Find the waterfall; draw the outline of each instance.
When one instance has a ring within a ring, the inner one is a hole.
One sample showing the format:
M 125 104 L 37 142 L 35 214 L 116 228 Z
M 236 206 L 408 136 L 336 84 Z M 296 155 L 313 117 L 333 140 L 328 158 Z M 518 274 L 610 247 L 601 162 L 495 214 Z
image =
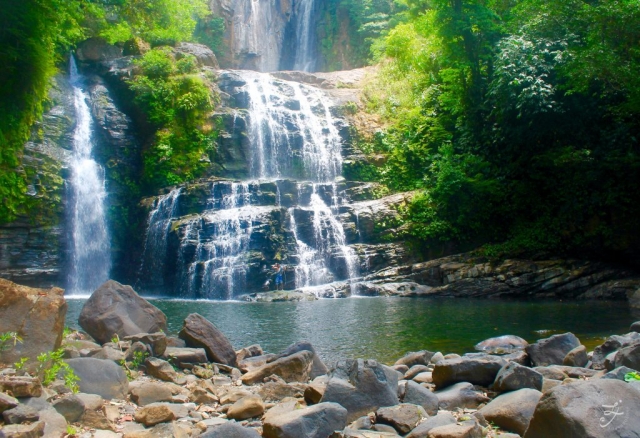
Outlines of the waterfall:
M 296 51 L 293 69 L 308 72 L 314 72 L 316 68 L 316 47 L 315 28 L 313 28 L 313 13 L 315 5 L 315 0 L 299 0 L 297 6 L 295 27 L 296 29 L 295 35 L 297 40 Z
M 73 136 L 73 154 L 69 163 L 71 172 L 70 187 L 71 252 L 71 257 L 68 290 L 71 294 L 82 294 L 91 293 L 108 279 L 111 266 L 109 237 L 106 224 L 104 204 L 106 197 L 104 170 L 92 158 L 93 150 L 91 116 L 87 102 L 88 97 L 81 87 L 82 83 L 74 58 L 70 56 L 70 80 L 73 87 L 73 96 L 77 122 Z

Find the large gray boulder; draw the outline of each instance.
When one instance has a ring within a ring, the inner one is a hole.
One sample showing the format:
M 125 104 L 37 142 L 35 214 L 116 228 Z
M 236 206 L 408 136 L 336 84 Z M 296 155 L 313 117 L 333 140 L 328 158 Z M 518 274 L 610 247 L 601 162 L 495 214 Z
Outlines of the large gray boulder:
M 457 420 L 450 412 L 444 411 L 434 416 L 429 418 L 421 423 L 407 435 L 407 438 L 428 438 L 430 431 L 438 427 L 456 424 Z
M 39 354 L 59 348 L 61 344 L 67 308 L 63 290 L 58 288 L 44 289 L 39 289 L 21 286 L 4 279 L 0 278 L 0 333 L 15 332 L 23 340 L 0 352 L 0 363 L 14 363 L 25 357 L 35 360 Z
M 404 403 L 398 405 L 380 408 L 376 412 L 376 423 L 390 425 L 401 435 L 405 435 L 415 428 L 422 420 L 428 418 L 428 415 L 422 407 L 417 405 Z
M 128 380 L 123 368 L 112 361 L 85 357 L 70 359 L 66 361 L 80 379 L 78 383 L 81 392 L 91 394 L 96 394 L 106 399 L 125 399 L 128 392 Z
M 574 367 L 582 367 L 586 366 L 589 360 L 587 350 L 584 345 L 580 345 L 572 350 L 568 353 L 563 360 L 563 365 Z
M 290 408 L 278 409 L 277 407 L 268 412 L 264 417 L 263 438 L 326 438 L 331 435 L 334 431 L 344 429 L 347 424 L 347 410 L 342 406 L 336 403 L 322 403 L 306 408 L 299 409 L 295 404 Z
M 197 313 L 192 313 L 184 320 L 183 327 L 178 336 L 185 341 L 189 347 L 198 348 L 204 348 L 207 355 L 210 361 L 232 366 L 237 368 L 236 353 L 231 344 L 224 334 L 205 318 Z
M 200 438 L 260 438 L 260 434 L 253 429 L 241 426 L 240 424 L 234 422 L 231 422 L 215 427 L 201 435 Z
M 575 348 L 581 345 L 579 340 L 573 333 L 566 333 L 564 334 L 554 335 L 548 338 L 542 339 L 526 347 L 526 351 L 530 358 L 534 366 L 562 365 L 567 354 Z
M 438 398 L 439 402 L 439 409 L 452 410 L 456 408 L 463 408 L 476 409 L 480 404 L 488 402 L 489 398 L 482 393 L 476 390 L 472 384 L 468 382 L 461 382 L 434 393 Z
M 606 339 L 604 343 L 595 348 L 591 359 L 592 363 L 592 368 L 598 370 L 606 369 L 606 365 L 607 357 L 612 353 L 616 352 L 621 349 L 640 341 L 640 333 L 632 332 L 625 335 L 614 335 Z
M 113 280 L 109 280 L 99 287 L 91 296 L 83 306 L 78 320 L 81 327 L 97 341 L 103 344 L 110 341 L 115 334 L 121 338 L 142 333 L 167 332 L 167 319 L 163 312 L 140 296 L 129 286 L 123 285 Z
M 313 357 L 312 366 L 310 372 L 310 378 L 313 379 L 322 375 L 326 375 L 329 370 L 319 357 L 311 343 L 307 341 L 301 341 L 293 344 L 288 347 L 280 354 L 268 359 L 269 362 L 288 356 L 292 355 L 301 351 L 309 351 L 313 353 Z M 262 353 L 252 356 L 255 357 L 261 355 Z
M 184 42 L 180 42 L 175 47 L 176 57 L 179 59 L 187 55 L 193 55 L 201 66 L 206 66 L 215 68 L 219 68 L 218 62 L 216 57 L 212 50 L 208 46 L 201 44 Z
M 513 335 L 505 335 L 487 339 L 475 345 L 475 349 L 490 354 L 509 354 L 523 350 L 529 345 L 527 341 L 520 337 Z
M 587 438 L 640 438 L 640 416 L 636 414 L 640 411 L 640 398 L 637 391 L 624 382 L 613 379 L 598 379 L 589 381 L 574 382 L 570 384 L 557 386 L 544 394 L 537 406 L 524 438 L 574 437 Z
M 543 381 L 543 375 L 536 371 L 530 368 L 522 366 L 514 362 L 511 362 L 503 367 L 499 372 L 493 384 L 493 389 L 499 392 L 513 391 L 525 388 L 531 388 L 539 391 L 542 389 Z
M 639 342 L 628 346 L 623 348 L 618 351 L 615 357 L 615 367 L 617 368 L 623 366 L 631 368 L 637 371 L 640 371 L 640 340 Z
M 283 357 L 275 361 L 253 370 L 245 374 L 241 378 L 243 383 L 247 385 L 251 385 L 262 382 L 264 378 L 274 374 L 282 378 L 287 382 L 307 382 L 310 378 L 314 353 L 304 350 L 292 355 Z
M 488 386 L 495 380 L 496 376 L 503 366 L 506 365 L 506 361 L 498 356 L 484 355 L 480 357 L 464 357 L 442 360 L 436 364 L 432 373 L 433 383 L 439 388 L 443 388 L 454 383 L 463 382 L 468 382 L 479 385 Z
M 533 389 L 525 388 L 498 396 L 479 411 L 487 421 L 492 422 L 502 429 L 523 435 L 528 427 L 537 405 L 542 395 L 540 391 Z
M 439 401 L 436 395 L 428 389 L 413 381 L 400 381 L 398 388 L 398 392 L 399 400 L 403 403 L 407 403 L 421 406 L 430 415 L 434 415 L 438 412 Z
M 346 408 L 348 412 L 348 421 L 350 422 L 364 415 L 381 407 L 392 406 L 398 404 L 398 374 L 395 370 L 380 364 L 373 360 L 358 359 L 354 360 L 339 361 L 328 382 L 321 402 L 333 402 L 338 403 Z

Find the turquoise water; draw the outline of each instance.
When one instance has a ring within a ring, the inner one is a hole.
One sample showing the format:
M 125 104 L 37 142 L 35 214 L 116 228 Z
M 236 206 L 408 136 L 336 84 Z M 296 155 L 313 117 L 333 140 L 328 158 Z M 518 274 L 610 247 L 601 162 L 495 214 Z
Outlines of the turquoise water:
M 313 344 L 322 358 L 329 363 L 341 358 L 373 358 L 385 363 L 392 363 L 407 352 L 425 349 L 447 353 L 462 353 L 472 351 L 475 344 L 487 338 L 505 334 L 519 335 L 531 342 L 555 333 L 574 332 L 588 348 L 599 344 L 605 336 L 618 333 L 627 333 L 630 324 L 635 320 L 625 302 L 600 302 L 514 301 L 450 299 L 380 298 L 329 299 L 312 302 L 290 303 L 255 303 L 167 300 L 149 300 L 167 314 L 170 333 L 177 333 L 181 328 L 183 319 L 190 313 L 199 313 L 214 323 L 229 339 L 236 349 L 256 343 L 261 345 L 265 351 L 277 353 L 295 341 L 308 340 Z M 67 326 L 78 328 L 77 319 L 85 300 L 68 299 Z

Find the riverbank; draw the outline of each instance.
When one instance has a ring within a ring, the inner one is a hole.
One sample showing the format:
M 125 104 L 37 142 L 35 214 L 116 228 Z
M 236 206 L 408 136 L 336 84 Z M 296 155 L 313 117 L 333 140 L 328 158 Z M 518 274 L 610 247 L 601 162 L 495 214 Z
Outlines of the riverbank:
M 613 335 L 590 352 L 571 332 L 550 336 L 531 344 L 515 336 L 488 339 L 463 355 L 424 350 L 407 353 L 388 366 L 371 359 L 342 360 L 324 364 L 311 342 L 296 342 L 275 355 L 254 344 L 236 350 L 225 334 L 207 319 L 193 312 L 185 318 L 178 336 L 168 336 L 167 316 L 127 286 L 108 281 L 84 304 L 78 320 L 84 331 L 67 333 L 60 345 L 66 363 L 79 378 L 77 395 L 70 390 L 74 382 L 55 380 L 42 387 L 42 380 L 12 366 L 0 370 L 0 405 L 5 423 L 0 431 L 5 436 L 148 437 L 196 436 L 217 437 L 411 437 L 491 437 L 632 436 L 640 427 L 637 416 L 628 414 L 640 408 L 640 384 L 623 380 L 640 367 L 640 324 L 634 324 L 630 333 Z M 611 400 L 624 406 L 617 416 L 600 412 Z M 45 299 L 46 291 L 36 293 Z

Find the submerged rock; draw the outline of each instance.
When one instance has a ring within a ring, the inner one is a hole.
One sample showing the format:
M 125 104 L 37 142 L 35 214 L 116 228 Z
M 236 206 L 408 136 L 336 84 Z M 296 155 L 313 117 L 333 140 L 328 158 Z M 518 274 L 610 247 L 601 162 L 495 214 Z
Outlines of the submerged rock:
M 525 349 L 529 345 L 527 341 L 517 336 L 511 335 L 504 335 L 498 337 L 490 338 L 475 345 L 475 349 L 490 354 L 508 354 Z

